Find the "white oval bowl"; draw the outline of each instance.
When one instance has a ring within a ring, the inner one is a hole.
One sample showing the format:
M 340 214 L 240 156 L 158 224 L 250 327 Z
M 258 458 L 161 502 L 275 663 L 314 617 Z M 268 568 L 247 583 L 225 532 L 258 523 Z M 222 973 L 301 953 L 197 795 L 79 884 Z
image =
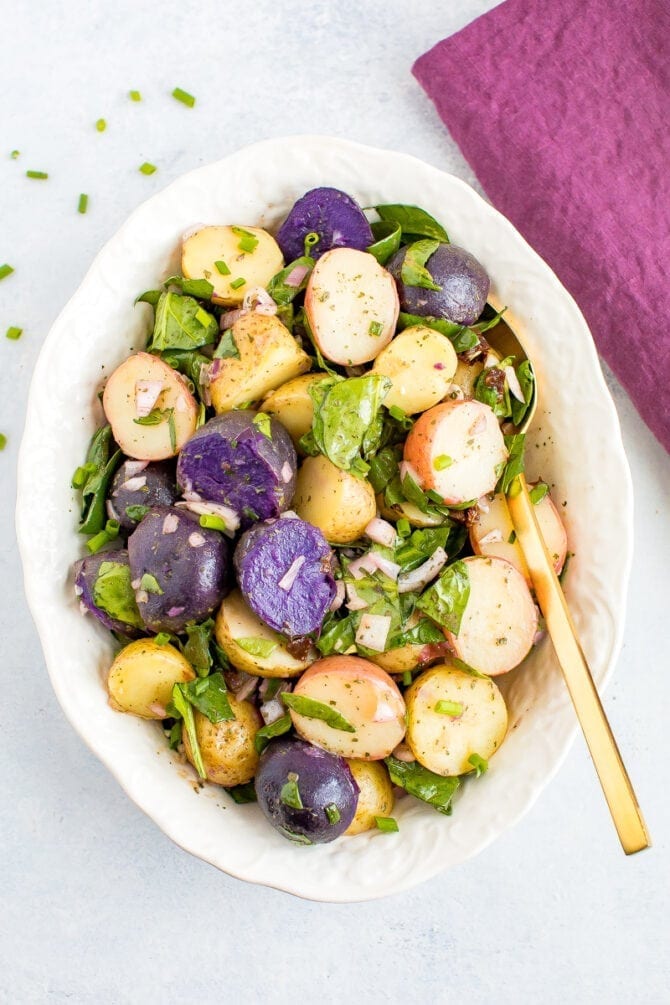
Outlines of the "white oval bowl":
M 509 304 L 507 318 L 534 361 L 540 394 L 537 414 L 528 436 L 527 467 L 548 481 L 567 525 L 572 559 L 566 579 L 567 597 L 596 682 L 604 686 L 621 646 L 632 545 L 632 487 L 617 418 L 584 317 L 553 273 L 510 224 L 464 182 L 410 156 L 325 137 L 292 137 L 261 142 L 184 176 L 140 206 L 98 255 L 81 285 L 53 325 L 35 367 L 19 461 L 17 527 L 28 601 L 40 636 L 53 687 L 70 722 L 131 797 L 178 845 L 234 876 L 319 901 L 345 902 L 372 899 L 408 888 L 476 854 L 525 813 L 562 763 L 576 731 L 574 714 L 549 642 L 542 643 L 519 669 L 501 681 L 510 710 L 510 734 L 486 776 L 463 785 L 450 818 L 407 796 L 397 803 L 398 835 L 371 832 L 308 849 L 292 845 L 269 827 L 255 805 L 237 806 L 212 784 L 195 794 L 191 772 L 172 756 L 157 725 L 109 709 L 103 679 L 112 654 L 109 636 L 90 617 L 82 618 L 72 589 L 71 564 L 83 551 L 77 530 L 78 504 L 69 482 L 102 415 L 96 397 L 101 380 L 135 348 L 142 348 L 148 325 L 148 308 L 132 305 L 137 294 L 177 271 L 180 237 L 197 222 L 276 226 L 298 195 L 320 184 L 342 188 L 365 206 L 381 203 L 418 203 L 445 224 L 453 242 L 464 246 L 482 262 L 492 278 L 491 303 L 498 308 Z

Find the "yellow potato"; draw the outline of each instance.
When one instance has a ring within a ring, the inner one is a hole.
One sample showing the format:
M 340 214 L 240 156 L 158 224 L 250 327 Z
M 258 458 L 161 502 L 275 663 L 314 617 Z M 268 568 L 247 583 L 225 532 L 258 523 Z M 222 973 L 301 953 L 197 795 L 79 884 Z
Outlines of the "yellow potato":
M 367 657 L 373 662 L 391 674 L 402 673 L 409 670 L 414 670 L 419 664 L 422 652 L 426 646 L 422 643 L 411 643 L 406 645 L 380 653 L 372 653 Z M 407 623 L 406 628 L 410 629 L 416 626 L 420 620 L 418 613 L 413 613 Z
M 254 745 L 255 734 L 262 725 L 262 720 L 256 708 L 248 701 L 238 701 L 229 693 L 228 699 L 236 719 L 213 723 L 199 711 L 194 710 L 195 731 L 207 779 L 217 784 L 229 787 L 250 782 L 255 775 L 259 758 Z M 192 751 L 186 729 L 182 734 L 185 753 L 189 761 L 193 763 Z
M 211 226 L 199 230 L 184 241 L 182 251 L 182 273 L 185 278 L 208 280 L 214 287 L 212 301 L 228 306 L 236 306 L 241 304 L 247 292 L 256 287 L 266 287 L 271 278 L 284 267 L 283 257 L 280 249 L 273 237 L 263 229 L 251 227 Z M 254 241 L 258 241 L 252 251 L 245 251 L 241 244 L 253 245 Z M 230 270 L 226 275 L 221 274 L 220 268 Z
M 302 672 L 317 659 L 318 653 L 312 646 L 304 659 L 296 659 L 287 649 L 285 640 L 257 617 L 255 613 L 246 605 L 239 590 L 234 590 L 223 601 L 216 616 L 215 627 L 215 635 L 219 644 L 232 664 L 238 669 L 254 675 L 279 678 L 294 677 Z M 261 644 L 265 642 L 276 647 L 266 655 L 259 655 L 249 652 L 237 643 L 239 639 L 250 640 L 258 640 Z
M 391 814 L 394 803 L 393 789 L 387 770 L 380 762 L 349 759 L 347 763 L 360 790 L 356 812 L 353 820 L 345 832 L 348 836 L 358 834 L 376 828 L 375 817 L 386 817 Z
M 190 664 L 180 652 L 170 644 L 160 645 L 150 639 L 140 639 L 129 644 L 117 654 L 110 669 L 107 682 L 110 704 L 114 709 L 150 719 L 165 719 L 167 705 L 171 699 L 174 684 L 189 681 L 196 677 Z
M 360 537 L 367 525 L 376 515 L 376 505 L 374 491 L 368 482 L 340 469 L 323 455 L 305 459 L 298 472 L 293 508 L 301 518 L 319 528 L 330 543 L 341 544 L 351 542 Z
M 396 336 L 387 347 L 383 349 L 375 359 L 372 372 L 390 377 L 393 385 L 383 401 L 387 407 L 396 406 L 408 414 L 423 412 L 440 402 L 448 392 L 458 364 L 458 358 L 450 341 L 438 332 L 426 326 L 416 325 L 406 329 Z
M 455 776 L 475 770 L 469 759 L 474 753 L 487 760 L 498 750 L 505 737 L 507 729 L 507 711 L 503 697 L 495 683 L 487 677 L 477 676 L 442 663 L 422 673 L 404 694 L 407 710 L 407 730 L 405 742 L 419 762 L 425 767 L 441 776 Z M 442 711 L 438 711 L 440 701 L 445 704 Z
M 232 335 L 241 358 L 223 358 L 218 374 L 211 381 L 210 391 L 213 405 L 217 413 L 228 411 L 246 402 L 260 400 L 272 390 L 308 370 L 311 364 L 309 357 L 300 347 L 289 331 L 276 317 L 252 312 L 240 318 L 232 327 Z
M 299 450 L 299 439 L 311 429 L 313 416 L 313 402 L 308 390 L 311 385 L 324 379 L 324 373 L 312 373 L 293 378 L 271 393 L 263 400 L 261 410 L 275 417 L 287 430 L 291 436 L 295 446 Z

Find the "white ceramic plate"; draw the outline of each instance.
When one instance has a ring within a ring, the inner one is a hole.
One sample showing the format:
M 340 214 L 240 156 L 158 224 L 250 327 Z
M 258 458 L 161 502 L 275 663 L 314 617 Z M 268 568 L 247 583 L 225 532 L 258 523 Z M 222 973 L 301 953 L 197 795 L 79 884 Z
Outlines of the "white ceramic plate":
M 605 385 L 591 337 L 581 313 L 552 272 L 505 219 L 462 181 L 411 157 L 325 137 L 295 137 L 262 142 L 184 176 L 139 207 L 97 257 L 82 284 L 51 329 L 35 367 L 20 458 L 17 524 L 28 600 L 41 639 L 53 687 L 69 720 L 130 796 L 179 846 L 235 876 L 316 900 L 357 902 L 408 888 L 480 852 L 527 811 L 564 759 L 575 732 L 575 719 L 548 641 L 502 682 L 510 710 L 511 732 L 486 776 L 463 787 L 450 818 L 408 797 L 400 800 L 394 812 L 401 830 L 395 836 L 374 832 L 307 849 L 290 844 L 267 825 L 255 805 L 238 807 L 213 785 L 196 795 L 189 772 L 171 757 L 158 726 L 109 709 L 103 682 L 112 649 L 107 634 L 78 612 L 69 569 L 83 549 L 76 531 L 78 504 L 68 483 L 101 416 L 96 396 L 102 378 L 143 342 L 149 322 L 145 306 L 133 307 L 134 297 L 176 270 L 180 236 L 196 222 L 276 226 L 299 194 L 318 185 L 332 185 L 351 193 L 363 206 L 387 202 L 418 203 L 445 224 L 454 243 L 462 244 L 482 262 L 492 278 L 491 302 L 498 308 L 509 304 L 507 319 L 523 340 L 537 371 L 541 400 L 526 452 L 530 472 L 549 480 L 568 527 L 570 546 L 575 553 L 567 577 L 567 597 L 597 683 L 603 686 L 620 649 L 632 544 L 632 487 L 615 410 Z

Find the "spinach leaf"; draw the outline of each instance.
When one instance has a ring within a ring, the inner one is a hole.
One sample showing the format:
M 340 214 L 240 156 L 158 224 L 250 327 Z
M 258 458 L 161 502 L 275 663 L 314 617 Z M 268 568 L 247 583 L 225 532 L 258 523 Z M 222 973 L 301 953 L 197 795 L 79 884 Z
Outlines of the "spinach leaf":
M 188 295 L 202 299 L 210 299 L 214 291 L 214 285 L 206 279 L 189 279 L 179 276 L 172 276 L 165 280 L 163 284 L 166 288 L 170 286 L 176 286 L 183 294 Z
M 516 369 L 517 376 L 524 398 L 524 403 L 520 402 L 515 398 L 511 398 L 511 404 L 512 420 L 515 426 L 520 426 L 524 419 L 532 402 L 535 388 L 535 377 L 531 362 L 525 359 Z
M 149 290 L 138 296 L 133 304 L 136 304 L 142 302 L 149 304 L 154 307 L 156 306 L 162 294 L 162 290 Z
M 395 560 L 401 567 L 403 571 L 411 571 L 421 565 L 431 556 L 438 547 L 443 548 L 452 559 L 458 554 L 464 545 L 467 535 L 466 527 L 460 522 L 448 520 L 443 525 L 439 527 L 414 530 L 408 539 L 397 549 Z
M 183 720 L 183 727 L 187 733 L 194 765 L 200 778 L 207 779 L 195 728 L 195 722 L 192 705 L 183 690 L 186 685 L 177 683 L 173 686 L 171 702 L 167 710 L 171 717 Z
M 355 630 L 353 613 L 350 613 L 340 619 L 334 614 L 328 614 L 324 621 L 320 636 L 315 645 L 323 656 L 346 653 L 355 643 Z
M 416 325 L 424 325 L 438 331 L 449 339 L 458 354 L 475 348 L 480 345 L 479 335 L 472 328 L 443 319 L 430 316 L 420 316 L 400 311 L 398 322 L 398 326 L 400 330 Z
M 385 447 L 370 459 L 370 467 L 368 478 L 376 494 L 382 492 L 393 478 L 398 476 L 399 464 L 402 454 L 399 448 L 391 447 Z
M 82 500 L 82 511 L 78 532 L 85 534 L 98 534 L 106 524 L 107 516 L 105 506 L 105 500 L 108 488 L 114 473 L 123 455 L 119 449 L 110 456 L 111 448 L 113 443 L 111 425 L 105 425 L 95 432 L 88 449 L 81 482 Z
M 277 641 L 271 640 L 258 636 L 236 638 L 235 641 L 238 646 L 251 655 L 264 659 L 269 657 L 279 645 Z
M 380 571 L 355 579 L 349 572 L 350 560 L 343 553 L 340 557 L 345 585 L 355 590 L 355 594 L 365 602 L 366 606 L 363 610 L 353 611 L 347 616 L 351 624 L 354 636 L 364 614 L 379 615 L 390 618 L 389 631 L 387 639 L 391 639 L 400 629 L 403 622 L 402 607 L 397 582 Z M 394 561 L 394 550 L 375 545 L 371 550 L 390 561 Z M 359 654 L 374 656 L 378 654 L 357 643 Z
M 384 265 L 399 248 L 402 234 L 401 226 L 398 222 L 381 220 L 371 224 L 372 231 L 375 241 L 366 250 L 375 257 L 380 264 Z
M 267 287 L 267 292 L 279 306 L 286 306 L 292 302 L 294 298 L 306 288 L 315 260 L 309 256 L 301 256 L 293 261 L 269 280 Z M 286 280 L 295 268 L 306 268 L 307 272 L 301 281 L 297 286 L 287 285 Z
M 235 715 L 230 706 L 228 698 L 226 685 L 222 673 L 216 672 L 207 677 L 204 677 L 179 685 L 188 701 L 214 724 L 223 721 L 230 721 L 235 719 Z
M 254 737 L 254 745 L 256 750 L 260 755 L 271 739 L 288 733 L 292 727 L 292 720 L 290 714 L 286 713 L 275 721 L 258 729 Z
M 211 618 L 199 624 L 186 625 L 187 642 L 183 645 L 182 650 L 184 655 L 199 677 L 206 677 L 212 667 L 213 661 L 209 648 L 212 636 L 214 622 Z
M 415 626 L 397 634 L 391 639 L 389 648 L 393 649 L 412 644 L 418 644 L 425 645 L 445 642 L 445 638 L 443 633 L 429 618 L 423 618 Z
M 373 207 L 382 221 L 397 223 L 401 228 L 403 237 L 425 237 L 448 243 L 449 239 L 446 230 L 429 214 L 424 210 L 416 206 L 397 204 L 385 204 Z
M 503 419 L 511 416 L 510 396 L 504 371 L 500 365 L 495 365 L 482 370 L 475 383 L 475 399 L 489 406 L 497 417 Z
M 381 431 L 378 420 L 383 399 L 391 387 L 391 381 L 384 375 L 368 374 L 364 376 L 318 382 L 310 385 L 308 389 L 314 403 L 312 430 L 315 447 L 338 467 L 358 475 L 368 469 L 362 465 L 362 456 L 371 452 Z
M 507 494 L 515 478 L 524 471 L 524 456 L 525 434 L 513 434 L 504 436 L 505 445 L 508 451 L 508 459 L 495 490 Z
M 257 800 L 254 783 L 250 782 L 227 788 L 225 790 L 231 797 L 236 804 L 241 805 L 256 802 Z
M 437 291 L 441 290 L 441 286 L 435 283 L 426 265 L 427 260 L 432 256 L 439 246 L 439 240 L 424 239 L 407 246 L 401 269 L 401 280 L 406 286 L 417 287 Z
M 314 718 L 323 721 L 332 728 L 351 733 L 356 732 L 356 728 L 340 713 L 334 707 L 303 695 L 294 694 L 290 692 L 282 692 L 281 697 L 285 705 L 299 714 L 309 718 Z
M 470 585 L 467 567 L 463 561 L 457 561 L 444 569 L 437 581 L 427 588 L 417 601 L 416 607 L 430 617 L 438 624 L 446 628 L 456 636 L 459 632 L 462 618 L 470 595 Z
M 231 358 L 240 359 L 241 356 L 233 335 L 232 329 L 227 329 L 223 334 L 217 347 L 214 353 L 214 358 Z
M 215 317 L 207 311 L 192 297 L 168 292 L 161 295 L 157 305 L 154 328 L 151 345 L 152 350 L 161 351 L 173 349 L 192 350 L 214 342 L 220 328 Z
M 530 489 L 529 494 L 531 501 L 534 505 L 538 505 L 545 497 L 549 491 L 549 486 L 540 480 L 534 487 Z
M 189 379 L 198 393 L 200 394 L 201 387 L 200 382 L 201 368 L 211 363 L 210 358 L 197 350 L 169 350 L 161 353 L 161 358 L 171 367 L 181 373 Z
M 404 762 L 390 755 L 385 760 L 392 783 L 403 788 L 410 794 L 421 800 L 434 806 L 441 814 L 450 815 L 452 810 L 451 803 L 453 797 L 460 785 L 460 777 L 444 777 L 434 773 L 417 762 Z
M 130 566 L 111 560 L 102 562 L 99 567 L 97 576 L 93 588 L 93 600 L 96 606 L 107 613 L 114 620 L 143 629 L 144 627 L 135 599 L 134 592 L 131 586 Z

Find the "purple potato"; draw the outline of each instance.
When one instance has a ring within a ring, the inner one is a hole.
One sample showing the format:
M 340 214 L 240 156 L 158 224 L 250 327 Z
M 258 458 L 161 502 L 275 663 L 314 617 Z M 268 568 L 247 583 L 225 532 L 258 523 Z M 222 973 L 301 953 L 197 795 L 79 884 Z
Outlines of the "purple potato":
M 143 634 L 144 628 L 131 585 L 131 576 L 128 551 L 124 549 L 115 549 L 90 555 L 76 562 L 74 566 L 75 582 L 74 588 L 84 612 L 88 611 L 108 629 L 135 638 Z
M 434 282 L 442 288 L 438 291 L 404 284 L 401 279 L 401 271 L 407 248 L 400 248 L 385 266 L 396 280 L 402 311 L 417 315 L 444 318 L 459 324 L 470 325 L 477 321 L 486 303 L 490 286 L 489 277 L 479 262 L 466 250 L 453 244 L 441 243 L 425 264 Z
M 127 508 L 141 506 L 149 508 L 156 505 L 171 506 L 177 499 L 179 494 L 176 485 L 174 461 L 150 463 L 140 470 L 136 470 L 143 462 L 126 460 L 115 474 L 107 503 L 108 515 L 119 522 L 122 527 L 129 530 L 135 527 L 141 518 L 128 515 Z
M 295 203 L 277 234 L 277 241 L 287 263 L 304 255 L 304 242 L 306 235 L 313 232 L 319 235 L 319 241 L 307 251 L 315 260 L 330 249 L 344 247 L 365 250 L 375 241 L 371 228 L 359 205 L 348 194 L 333 188 L 323 187 L 310 190 Z
M 181 632 L 189 622 L 198 622 L 211 615 L 227 592 L 229 564 L 228 542 L 220 532 L 200 527 L 198 516 L 182 508 L 153 506 L 128 539 L 131 580 L 141 617 L 147 628 L 153 631 Z
M 332 567 L 333 554 L 321 530 L 298 518 L 281 518 L 274 521 L 255 525 L 241 536 L 234 554 L 234 563 L 241 592 L 250 608 L 269 626 L 288 637 L 301 637 L 320 629 L 324 618 L 335 596 L 336 590 Z
M 255 412 L 248 410 L 237 410 L 212 417 L 185 444 L 179 456 L 177 468 L 178 485 L 185 494 L 196 493 L 201 499 L 225 505 L 238 512 L 243 529 L 256 521 L 276 517 L 289 506 L 295 491 L 297 467 L 297 457 L 290 435 L 277 419 L 269 419 L 270 439 L 263 432 L 266 423 L 254 424 Z
M 359 789 L 345 760 L 299 739 L 280 739 L 270 743 L 261 756 L 255 780 L 255 788 L 260 808 L 275 829 L 288 839 L 301 844 L 327 843 L 342 835 L 352 822 L 357 808 Z M 288 804 L 292 803 L 302 803 L 302 809 Z

